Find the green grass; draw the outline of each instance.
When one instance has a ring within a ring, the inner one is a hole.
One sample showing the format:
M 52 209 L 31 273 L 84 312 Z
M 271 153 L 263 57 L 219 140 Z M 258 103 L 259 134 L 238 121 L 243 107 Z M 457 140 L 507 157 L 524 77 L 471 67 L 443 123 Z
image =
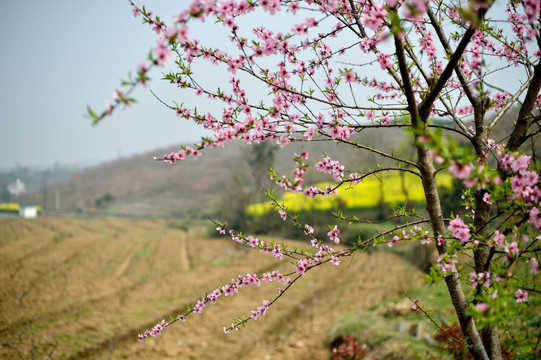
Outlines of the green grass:
M 147 256 L 148 254 L 148 250 L 150 246 L 150 242 L 146 241 L 145 242 L 141 251 L 136 252 L 133 257 L 135 259 L 143 258 Z
M 63 316 L 63 319 L 67 320 L 79 318 L 80 317 L 91 312 L 92 310 L 90 307 L 86 307 L 82 309 L 71 313 L 69 313 Z
M 209 268 L 218 267 L 224 266 L 225 265 L 229 263 L 236 258 L 233 256 L 227 256 L 225 257 L 220 258 L 209 265 Z

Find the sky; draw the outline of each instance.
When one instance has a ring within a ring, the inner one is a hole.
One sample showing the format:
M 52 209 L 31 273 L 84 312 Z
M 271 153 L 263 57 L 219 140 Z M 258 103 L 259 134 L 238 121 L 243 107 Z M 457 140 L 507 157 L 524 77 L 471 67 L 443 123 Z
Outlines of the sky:
M 128 0 L 50 0 L 0 1 L 0 43 L 3 53 L 0 62 L 0 170 L 8 170 L 16 166 L 48 167 L 56 163 L 70 165 L 86 166 L 167 146 L 197 141 L 205 133 L 194 124 L 178 118 L 154 98 L 149 89 L 165 98 L 173 99 L 175 89 L 160 80 L 161 72 L 157 69 L 149 74 L 153 79 L 148 88 L 139 88 L 133 93 L 138 102 L 134 107 L 119 111 L 96 126 L 86 116 L 87 105 L 100 112 L 120 82 L 144 60 L 154 44 L 156 35 L 149 26 L 141 24 L 141 17 L 134 18 Z M 182 1 L 151 0 L 151 8 L 167 22 L 171 21 L 173 15 L 181 11 Z
M 23 0 L 0 2 L 0 43 L 3 55 L 0 59 L 0 171 L 10 169 L 16 166 L 49 167 L 55 164 L 86 166 L 101 162 L 154 150 L 163 147 L 197 142 L 205 131 L 191 122 L 179 118 L 152 95 L 150 89 L 169 104 L 193 101 L 164 81 L 159 80 L 162 74 L 160 69 L 153 69 L 149 75 L 153 79 L 147 88 L 139 87 L 132 95 L 139 101 L 132 108 L 117 111 L 96 126 L 85 116 L 88 104 L 98 113 L 103 110 L 107 100 L 111 100 L 113 91 L 120 86 L 121 79 L 126 79 L 129 72 L 135 73 L 138 64 L 144 61 L 155 43 L 156 35 L 148 25 L 141 24 L 141 17 L 135 18 L 128 0 L 58 0 L 52 1 Z M 152 0 L 136 2 L 139 6 L 145 3 L 168 24 L 190 1 Z M 190 35 L 225 46 L 220 40 L 215 28 L 190 23 Z M 204 72 L 207 87 L 213 88 L 229 81 L 230 72 Z M 283 13 L 269 24 L 279 29 L 287 25 L 287 14 Z M 504 17 L 503 8 L 496 6 L 491 10 L 493 15 Z M 522 75 L 514 77 L 516 84 L 505 84 L 510 87 L 518 86 Z M 200 112 L 214 110 L 196 103 Z

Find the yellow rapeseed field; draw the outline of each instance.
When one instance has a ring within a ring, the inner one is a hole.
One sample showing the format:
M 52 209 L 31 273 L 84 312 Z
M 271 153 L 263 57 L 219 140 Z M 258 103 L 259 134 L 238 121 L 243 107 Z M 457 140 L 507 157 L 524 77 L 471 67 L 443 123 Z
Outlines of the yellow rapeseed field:
M 315 199 L 299 194 L 286 193 L 277 201 L 290 211 L 297 212 L 315 210 L 329 210 L 333 208 L 368 208 L 376 206 L 382 199 L 387 205 L 394 206 L 406 203 L 406 193 L 409 201 L 416 202 L 420 202 L 424 201 L 424 195 L 420 178 L 410 173 L 405 172 L 401 174 L 396 173 L 367 178 L 357 185 L 344 185 L 338 189 L 338 195 L 324 198 L 319 196 Z M 268 201 L 266 202 L 258 203 L 247 206 L 246 213 L 250 215 L 257 216 L 263 215 L 273 209 L 272 203 Z M 437 183 L 439 187 L 452 188 L 452 176 L 447 173 L 442 173 L 437 176 Z M 328 185 L 336 185 L 332 183 L 320 183 L 315 186 L 323 189 Z
M 18 212 L 20 208 L 20 205 L 17 203 L 0 203 L 0 211 L 7 211 Z

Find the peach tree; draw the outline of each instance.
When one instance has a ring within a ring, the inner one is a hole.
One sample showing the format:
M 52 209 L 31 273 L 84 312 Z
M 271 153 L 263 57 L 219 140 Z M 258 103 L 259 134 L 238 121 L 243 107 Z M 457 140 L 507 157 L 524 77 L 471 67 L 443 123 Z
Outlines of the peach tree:
M 224 329 L 226 333 L 262 316 L 305 274 L 320 265 L 338 266 L 343 258 L 381 243 L 391 246 L 399 242 L 416 242 L 436 252 L 430 273 L 432 280 L 444 282 L 470 354 L 476 359 L 502 359 L 501 334 L 506 333 L 520 350 L 516 356 L 531 357 L 540 354 L 538 262 L 541 236 L 541 195 L 536 143 L 540 135 L 541 81 L 541 12 L 539 0 L 508 0 L 500 3 L 489 0 L 195 0 L 168 23 L 144 7 L 131 2 L 133 13 L 156 32 L 156 42 L 147 59 L 138 66 L 135 75 L 122 83 L 101 113 L 87 109 L 95 124 L 112 114 L 116 109 L 136 102 L 130 95 L 135 87 L 146 85 L 154 68 L 162 69 L 163 79 L 178 89 L 181 103 L 161 101 L 180 118 L 195 122 L 212 134 L 158 159 L 171 164 L 203 154 L 205 149 L 224 146 L 237 139 L 249 144 L 271 142 L 283 146 L 293 142 L 329 141 L 377 156 L 387 165 L 365 171 L 327 156 L 313 162 L 306 151 L 295 155 L 292 175 L 287 176 L 270 169 L 271 179 L 284 190 L 312 197 L 331 196 L 382 172 L 408 172 L 415 175 L 423 187 L 426 211 L 396 211 L 405 221 L 374 237 L 332 248 L 341 242 L 339 226 L 331 222 L 326 239 L 315 237 L 314 228 L 279 202 L 271 191 L 268 195 L 282 219 L 303 230 L 312 251 L 292 249 L 278 243 L 268 243 L 217 221 L 217 230 L 238 243 L 270 256 L 294 262 L 294 271 L 241 275 L 201 296 L 185 313 L 161 323 L 138 337 L 158 336 L 165 327 L 202 311 L 221 297 L 234 295 L 244 287 L 273 282 L 281 283 L 277 294 Z M 392 128 L 406 129 L 414 152 L 409 156 L 372 147 L 362 138 L 367 130 L 385 132 Z M 460 215 L 444 214 L 436 181 L 439 173 L 450 173 L 464 185 Z M 305 175 L 311 165 L 332 177 L 336 185 L 320 188 L 305 183 Z M 492 130 L 501 123 L 509 130 L 505 137 L 492 138 Z M 415 300 L 412 306 L 426 314 L 421 301 Z M 518 322 L 529 330 L 521 332 L 515 326 Z M 359 222 L 363 220 L 354 217 L 344 220 Z

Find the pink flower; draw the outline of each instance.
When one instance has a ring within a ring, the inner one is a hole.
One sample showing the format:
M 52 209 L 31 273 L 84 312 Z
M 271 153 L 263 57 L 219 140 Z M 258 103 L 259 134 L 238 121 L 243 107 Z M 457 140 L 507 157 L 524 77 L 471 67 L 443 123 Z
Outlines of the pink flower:
M 470 236 L 469 231 L 470 233 L 470 231 L 467 225 L 457 216 L 456 218 L 450 221 L 448 229 L 451 231 L 452 235 L 463 243 L 467 242 L 469 240 Z
M 531 157 L 526 155 L 521 155 L 513 161 L 512 161 L 510 165 L 512 170 L 515 172 L 519 172 L 521 170 L 527 170 L 529 166 Z
M 205 306 L 205 304 L 203 300 L 198 300 L 196 304 L 193 309 L 193 312 L 196 313 L 201 313 L 203 309 Z
M 437 265 L 445 275 L 451 272 L 453 268 L 458 262 L 459 261 L 455 259 L 456 255 L 452 255 L 450 259 L 447 255 L 440 255 L 437 260 Z
M 284 257 L 283 256 L 282 250 L 280 245 L 276 244 L 275 244 L 273 248 L 272 252 L 271 252 L 274 257 L 280 260 Z
M 366 26 L 375 31 L 381 26 L 387 14 L 385 7 L 375 2 L 371 2 L 372 6 L 365 7 L 363 14 L 364 22 Z
M 525 262 L 531 264 L 531 268 L 530 272 L 535 275 L 536 274 L 538 274 L 538 262 L 536 258 L 531 258 Z
M 332 242 L 333 240 L 335 244 L 339 244 L 340 240 L 337 235 L 341 232 L 340 231 L 337 226 L 338 225 L 334 225 L 334 226 L 327 234 Z
M 516 302 L 518 303 L 523 302 L 527 302 L 528 300 L 528 293 L 527 291 L 523 291 L 520 289 L 519 289 L 515 292 Z
M 332 174 L 334 179 L 338 181 L 342 180 L 344 176 L 344 166 L 340 165 L 339 161 L 335 160 L 331 160 L 331 158 L 327 156 L 321 161 L 317 162 L 315 166 L 317 170 L 325 173 Z
M 473 164 L 469 163 L 465 165 L 460 164 L 453 160 L 451 160 L 451 164 L 448 169 L 455 178 L 460 179 L 465 179 L 469 178 L 470 174 L 473 169 Z
M 272 281 L 273 281 L 273 278 L 271 274 L 269 273 L 264 273 L 262 276 L 262 280 L 267 284 Z
M 305 259 L 301 259 L 303 260 L 299 260 L 296 264 L 296 273 L 301 275 L 305 273 L 307 265 L 307 260 Z
M 487 309 L 488 311 L 489 305 L 483 302 L 476 304 L 476 309 L 480 311 L 482 313 L 486 312 Z
M 356 78 L 355 74 L 352 70 L 348 70 L 343 72 L 342 71 L 342 76 L 345 82 L 348 83 L 356 82 Z
M 139 339 L 142 340 L 141 337 L 143 337 L 143 338 L 149 335 L 153 337 L 155 337 L 161 335 L 161 331 L 168 325 L 165 321 L 166 320 L 162 320 L 161 322 L 154 326 L 150 332 L 146 331 L 144 335 L 139 335 Z
M 314 228 L 307 224 L 306 223 L 304 232 L 306 235 L 310 235 L 314 233 Z
M 140 9 L 135 5 L 133 5 L 132 10 L 134 17 L 137 17 L 139 15 L 140 11 Z
M 498 247 L 503 248 L 504 246 L 504 242 L 505 238 L 504 234 L 501 234 L 497 229 L 494 233 L 494 242 Z
M 390 125 L 389 113 L 385 113 L 385 115 L 381 117 L 380 118 L 380 124 L 385 125 Z
M 230 285 L 231 284 L 227 284 L 223 286 L 222 287 L 221 289 L 225 296 L 227 296 L 234 295 L 236 291 L 235 292 L 235 287 Z
M 375 113 L 374 115 L 373 111 L 370 110 L 365 113 L 365 118 L 366 116 L 367 120 L 372 121 L 375 119 Z
M 541 3 L 537 0 L 523 0 L 522 4 L 524 8 L 525 15 L 524 15 L 528 21 L 529 24 L 533 24 L 538 17 L 541 9 Z
M 330 262 L 332 265 L 337 266 L 340 264 L 340 260 L 335 256 L 332 256 Z
M 113 106 L 109 101 L 107 101 L 105 106 L 107 115 L 111 116 L 114 107 Z
M 173 56 L 173 52 L 169 49 L 162 43 L 158 43 L 158 44 L 154 49 L 155 58 L 154 62 L 158 65 L 163 66 L 167 66 L 169 59 Z
M 478 284 L 477 278 L 477 274 L 475 272 L 471 272 L 470 274 L 469 272 L 469 280 L 471 285 L 473 289 L 477 288 Z
M 280 217 L 283 218 L 281 219 L 285 221 L 287 218 L 287 213 L 281 209 L 279 211 Z
M 390 57 L 387 55 L 383 53 L 379 53 L 375 56 L 377 56 L 377 59 L 380 65 L 383 70 L 390 69 L 392 65 L 391 64 Z
M 296 2 L 291 2 L 289 5 L 289 11 L 292 12 L 293 15 L 295 15 L 297 10 L 299 10 L 300 7 L 298 3 Z
M 388 245 L 390 247 L 394 246 L 400 239 L 400 237 L 396 235 L 395 235 L 392 240 L 392 241 L 389 242 Z
M 247 236 L 246 239 L 246 241 L 250 247 L 254 248 L 255 247 L 259 244 L 259 240 L 258 239 L 253 237 L 254 236 Z
M 541 229 L 541 212 L 538 208 L 534 207 L 529 211 L 529 218 L 528 222 L 529 222 L 533 224 L 539 229 Z
M 309 128 L 305 131 L 304 135 L 308 142 L 312 140 L 315 133 L 315 128 Z
M 512 243 L 505 247 L 505 251 L 508 255 L 509 256 L 514 255 L 518 255 L 519 251 L 518 245 L 516 241 L 513 241 Z

